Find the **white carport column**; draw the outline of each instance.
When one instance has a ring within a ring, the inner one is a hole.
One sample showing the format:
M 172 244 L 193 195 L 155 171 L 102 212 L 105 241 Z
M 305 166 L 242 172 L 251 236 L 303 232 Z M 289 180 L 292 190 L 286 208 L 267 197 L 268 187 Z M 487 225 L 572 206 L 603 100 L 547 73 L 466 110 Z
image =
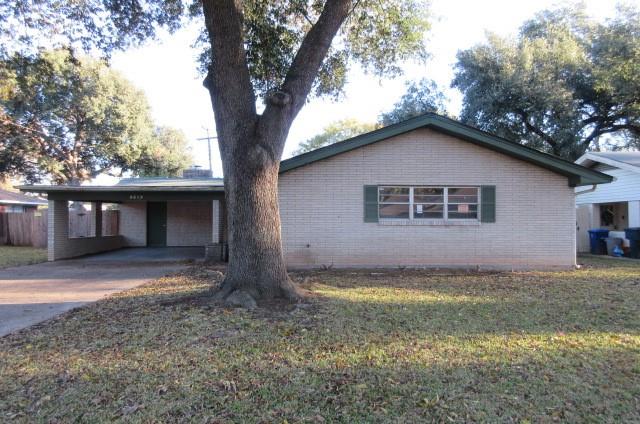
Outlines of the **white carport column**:
M 211 243 L 216 244 L 220 243 L 220 221 L 221 223 L 220 215 L 221 211 L 220 204 L 220 200 L 212 200 L 212 234 Z
M 629 227 L 632 228 L 636 227 L 640 227 L 640 201 L 628 201 L 628 219 Z
M 48 261 L 54 261 L 65 256 L 65 251 L 67 244 L 69 232 L 69 215 L 68 202 L 65 200 L 49 200 L 47 213 L 48 215 Z

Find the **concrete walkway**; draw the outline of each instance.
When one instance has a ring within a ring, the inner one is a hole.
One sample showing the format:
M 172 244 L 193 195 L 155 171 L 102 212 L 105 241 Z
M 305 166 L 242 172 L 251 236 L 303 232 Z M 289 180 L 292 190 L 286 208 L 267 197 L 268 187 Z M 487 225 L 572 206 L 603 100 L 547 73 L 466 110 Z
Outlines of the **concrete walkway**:
M 71 309 L 99 299 L 114 293 L 132 288 L 151 280 L 187 267 L 186 263 L 166 262 L 146 262 L 138 263 L 124 259 L 120 261 L 113 260 L 105 261 L 95 260 L 91 256 L 86 258 L 10 268 L 0 270 L 0 337 L 12 332 L 51 318 Z

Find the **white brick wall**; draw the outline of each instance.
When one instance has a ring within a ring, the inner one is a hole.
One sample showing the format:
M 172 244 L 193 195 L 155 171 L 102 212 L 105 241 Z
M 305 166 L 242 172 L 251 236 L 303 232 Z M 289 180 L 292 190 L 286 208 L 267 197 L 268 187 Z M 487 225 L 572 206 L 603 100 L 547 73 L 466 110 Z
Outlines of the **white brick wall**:
M 342 266 L 439 266 L 477 266 L 495 268 L 565 267 L 575 265 L 575 198 L 573 189 L 568 186 L 567 178 L 530 164 L 428 129 L 421 129 L 281 174 L 279 192 L 284 247 L 288 266 L 299 267 L 327 265 Z M 469 226 L 393 226 L 363 222 L 363 185 L 496 185 L 496 222 Z
M 69 239 L 69 221 L 68 202 L 59 200 L 50 200 L 48 211 L 48 260 L 52 261 L 105 251 L 117 249 L 124 245 L 124 240 L 122 236 L 117 236 L 77 238 Z
M 167 246 L 204 246 L 212 241 L 212 201 L 176 201 L 174 202 L 167 202 Z
M 125 245 L 129 247 L 135 247 L 146 246 L 147 240 L 146 242 L 147 230 L 146 226 L 147 218 L 146 220 L 147 207 L 146 202 L 132 202 L 130 203 L 123 203 L 119 205 L 120 212 L 119 223 L 120 233 L 124 238 Z

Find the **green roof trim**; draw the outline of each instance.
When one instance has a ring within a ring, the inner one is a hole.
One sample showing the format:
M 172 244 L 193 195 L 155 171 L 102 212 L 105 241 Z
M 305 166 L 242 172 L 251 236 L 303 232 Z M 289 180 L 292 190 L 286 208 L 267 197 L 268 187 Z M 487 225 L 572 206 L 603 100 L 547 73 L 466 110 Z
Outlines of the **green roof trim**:
M 509 156 L 536 165 L 567 177 L 570 187 L 608 183 L 614 180 L 612 176 L 598 172 L 550 154 L 544 153 L 439 115 L 428 113 L 402 122 L 385 127 L 324 147 L 282 161 L 280 165 L 280 173 L 282 173 L 365 146 L 405 133 L 421 128 L 429 128 L 456 137 Z

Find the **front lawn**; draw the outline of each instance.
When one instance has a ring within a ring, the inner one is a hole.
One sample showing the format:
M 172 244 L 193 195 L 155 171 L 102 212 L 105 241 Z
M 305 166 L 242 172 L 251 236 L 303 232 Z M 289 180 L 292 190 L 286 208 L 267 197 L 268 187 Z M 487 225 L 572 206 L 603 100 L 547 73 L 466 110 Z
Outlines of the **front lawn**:
M 46 249 L 18 246 L 6 246 L 2 245 L 0 248 L 0 268 L 32 264 L 47 261 L 47 253 Z
M 204 270 L 196 268 L 181 276 L 166 278 L 75 311 L 53 321 L 0 340 L 0 419 L 22 422 L 187 422 L 210 423 L 243 422 L 511 422 L 640 422 L 640 267 L 637 261 L 611 260 L 595 262 L 578 271 L 485 274 L 444 271 L 324 271 L 296 273 L 292 276 L 315 294 L 309 305 L 289 310 L 241 310 L 213 308 L 199 296 L 208 289 Z

